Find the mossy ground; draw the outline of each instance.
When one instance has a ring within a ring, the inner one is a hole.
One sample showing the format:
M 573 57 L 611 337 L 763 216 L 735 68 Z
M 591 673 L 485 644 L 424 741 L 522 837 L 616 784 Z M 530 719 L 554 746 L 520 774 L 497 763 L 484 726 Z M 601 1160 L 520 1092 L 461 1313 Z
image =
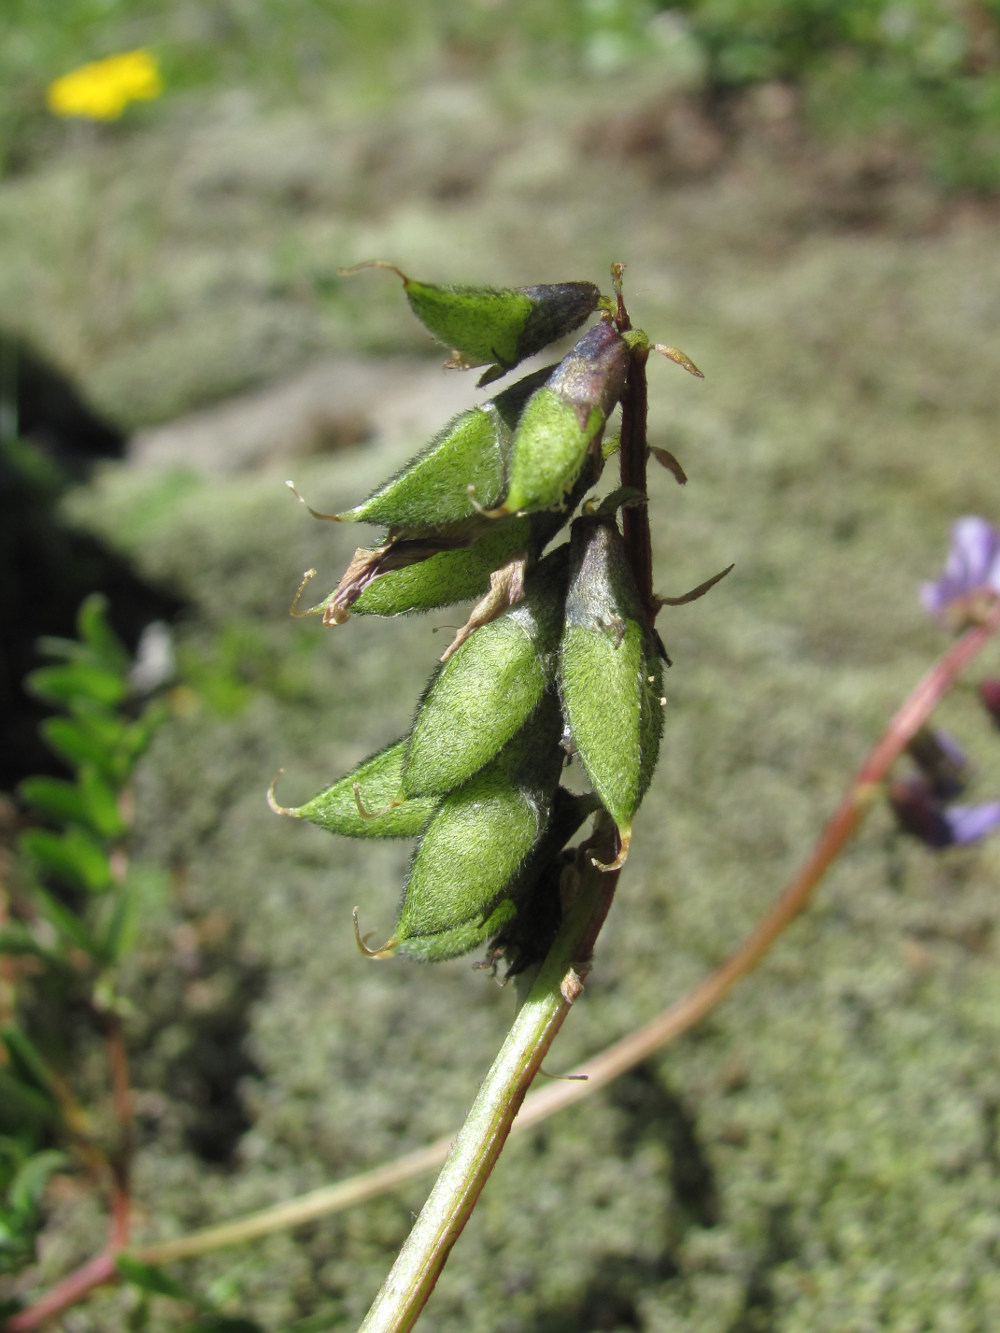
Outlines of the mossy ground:
M 851 771 L 944 640 L 918 608 L 917 585 L 940 569 L 951 521 L 965 511 L 1000 516 L 994 321 L 1000 295 L 994 228 L 984 209 L 945 204 L 916 184 L 876 190 L 845 220 L 843 162 L 810 167 L 763 131 L 710 173 L 631 150 L 623 129 L 656 105 L 651 86 L 550 87 L 516 95 L 453 80 L 418 86 L 374 119 L 325 103 L 277 109 L 244 94 L 179 102 L 132 135 L 111 131 L 0 187 L 3 305 L 72 368 L 102 407 L 130 426 L 163 419 L 326 353 L 422 350 L 426 345 L 389 274 L 336 279 L 337 265 L 382 256 L 427 279 L 525 282 L 604 277 L 623 258 L 632 317 L 657 339 L 681 345 L 707 375 L 700 384 L 667 364 L 651 363 L 651 438 L 678 453 L 692 480 L 681 492 L 666 472 L 651 477 L 658 591 L 677 595 L 735 559 L 736 570 L 702 603 L 663 613 L 659 626 L 673 658 L 662 756 L 588 987 L 546 1064 L 556 1075 L 653 1014 L 701 978 L 750 928 L 810 846 Z M 754 976 L 697 1031 L 614 1087 L 508 1147 L 426 1313 L 427 1327 L 476 1333 L 641 1329 L 654 1333 L 987 1332 L 1000 1305 L 998 844 L 933 856 L 899 840 L 878 808 L 808 911 Z M 287 495 L 282 461 L 211 480 L 111 465 L 74 499 L 73 512 L 191 600 L 179 643 L 199 686 L 156 740 L 138 775 L 136 857 L 170 869 L 127 970 L 139 1118 L 136 1239 L 152 1239 L 239 1214 L 397 1155 L 457 1126 L 505 1030 L 515 998 L 465 963 L 367 963 L 356 952 L 349 912 L 358 903 L 364 929 L 390 933 L 408 849 L 340 841 L 267 812 L 263 792 L 283 765 L 282 800 L 301 801 L 402 731 L 452 615 L 326 628 L 284 614 L 302 569 L 317 564 L 327 592 L 356 534 L 314 522 Z M 427 1190 L 423 1182 L 340 1217 L 187 1266 L 193 1288 L 230 1281 L 233 1305 L 276 1331 L 325 1310 L 324 1327 L 352 1327 L 367 1307 Z M 297 465 L 295 479 L 319 508 L 353 504 L 421 440 L 398 437 Z M 38 1278 L 50 1281 L 92 1252 L 101 1227 L 90 1204 L 61 1202 Z M 983 798 L 1000 796 L 1000 749 L 963 686 L 946 712 L 980 767 Z M 122 1327 L 123 1296 L 107 1292 L 67 1317 L 76 1333 Z M 151 1327 L 180 1326 L 165 1301 Z

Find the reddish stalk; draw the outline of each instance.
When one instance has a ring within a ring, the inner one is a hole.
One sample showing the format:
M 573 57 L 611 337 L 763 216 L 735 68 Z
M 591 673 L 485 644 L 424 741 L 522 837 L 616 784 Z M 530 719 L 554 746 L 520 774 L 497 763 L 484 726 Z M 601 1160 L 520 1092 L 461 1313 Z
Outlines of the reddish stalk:
M 77 1303 L 97 1287 L 114 1279 L 116 1275 L 115 1260 L 118 1248 L 109 1243 L 105 1249 L 69 1276 L 54 1286 L 42 1297 L 32 1305 L 8 1318 L 4 1326 L 5 1333 L 23 1333 L 36 1328 Z
M 112 1176 L 111 1191 L 112 1222 L 108 1249 L 116 1250 L 124 1248 L 129 1242 L 131 1209 L 130 1186 L 130 1171 L 133 1142 L 132 1093 L 130 1083 L 127 1048 L 120 1016 L 112 1011 L 104 1014 L 106 1022 L 114 1114 L 118 1130 L 118 1141 L 109 1157 Z

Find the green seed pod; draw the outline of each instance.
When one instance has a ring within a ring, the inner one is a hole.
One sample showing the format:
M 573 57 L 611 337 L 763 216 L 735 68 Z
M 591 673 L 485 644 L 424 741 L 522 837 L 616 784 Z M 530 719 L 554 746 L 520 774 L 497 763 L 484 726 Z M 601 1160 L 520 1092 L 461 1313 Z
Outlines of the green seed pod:
M 566 602 L 566 618 L 560 650 L 559 677 L 564 713 L 572 741 L 597 795 L 617 824 L 622 843 L 619 865 L 627 853 L 633 817 L 649 784 L 657 760 L 662 726 L 662 668 L 658 640 L 646 621 L 617 526 L 605 519 L 587 516 L 572 525 L 569 587 Z
M 430 610 L 479 597 L 489 588 L 491 572 L 503 565 L 519 551 L 535 549 L 532 526 L 528 518 L 518 518 L 509 523 L 495 524 L 469 546 L 442 551 L 419 563 L 383 574 L 372 581 L 350 607 L 352 614 L 392 616 Z
M 434 802 L 428 799 L 403 799 L 401 795 L 401 778 L 408 738 L 402 738 L 366 759 L 348 774 L 303 805 L 291 808 L 279 806 L 274 799 L 273 790 L 268 794 L 269 803 L 276 812 L 305 820 L 334 833 L 349 837 L 368 838 L 400 838 L 416 836 L 424 829 L 434 810 Z
M 514 428 L 528 398 L 552 372 L 550 367 L 527 376 L 490 401 L 459 414 L 404 468 L 372 493 L 364 502 L 335 516 L 340 521 L 362 521 L 386 526 L 395 532 L 422 533 L 451 529 L 469 520 L 479 521 L 479 511 L 498 503 L 504 492 Z
M 561 721 L 556 700 L 549 694 L 523 728 L 490 763 L 441 800 L 416 849 L 410 869 L 395 934 L 386 951 L 419 939 L 424 949 L 431 946 L 427 937 L 486 922 L 505 897 L 509 897 L 521 871 L 545 832 L 564 757 L 559 745 Z
M 511 923 L 518 910 L 518 903 L 511 897 L 503 897 L 484 920 L 478 918 L 438 932 L 424 935 L 414 935 L 401 942 L 393 952 L 421 961 L 434 962 L 453 959 L 485 945 Z
M 459 956 L 483 945 L 490 945 L 497 959 L 504 955 L 508 965 L 508 975 L 515 975 L 543 957 L 547 952 L 560 920 L 559 877 L 563 863 L 562 847 L 600 803 L 593 795 L 573 795 L 561 787 L 556 789 L 549 826 L 542 839 L 488 916 L 433 934 L 411 937 L 398 946 L 398 953 L 424 961 L 439 961 Z
M 604 426 L 623 390 L 629 359 L 628 343 L 608 321 L 590 328 L 545 384 L 530 398 L 520 418 L 512 447 L 508 492 L 498 513 L 520 513 L 559 507 L 580 475 L 589 452 L 598 449 Z
M 402 789 L 406 796 L 439 795 L 448 792 L 483 767 L 524 724 L 552 682 L 563 615 L 568 549 L 565 545 L 543 560 L 528 580 L 523 599 L 466 639 L 435 675 L 418 708 L 403 769 Z
M 490 383 L 524 360 L 579 326 L 597 308 L 602 296 L 593 283 L 580 281 L 558 284 L 500 289 L 486 287 L 440 286 L 415 281 L 390 264 L 378 262 L 360 267 L 389 267 L 403 280 L 408 301 L 415 315 L 434 336 L 454 351 L 451 364 L 460 368 L 489 365 L 478 384 Z

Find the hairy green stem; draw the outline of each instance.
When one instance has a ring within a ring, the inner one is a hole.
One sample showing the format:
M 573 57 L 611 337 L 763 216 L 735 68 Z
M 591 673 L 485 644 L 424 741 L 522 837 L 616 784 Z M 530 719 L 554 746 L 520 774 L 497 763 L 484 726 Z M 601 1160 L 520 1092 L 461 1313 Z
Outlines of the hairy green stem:
M 582 987 L 596 938 L 612 901 L 618 872 L 605 873 L 595 868 L 588 852 L 582 850 L 575 865 L 563 880 L 573 899 L 556 939 L 481 1088 L 440 1175 L 361 1328 L 363 1333 L 399 1333 L 413 1327 L 435 1284 L 450 1251 L 461 1232 L 498 1157 L 529 1086 Z M 609 858 L 614 836 L 608 833 L 593 854 Z

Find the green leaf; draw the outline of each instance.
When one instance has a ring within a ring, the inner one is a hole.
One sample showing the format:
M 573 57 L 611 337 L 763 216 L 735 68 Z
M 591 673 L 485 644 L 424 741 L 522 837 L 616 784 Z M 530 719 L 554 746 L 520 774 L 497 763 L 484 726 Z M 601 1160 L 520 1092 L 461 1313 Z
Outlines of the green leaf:
M 424 828 L 433 811 L 434 801 L 425 798 L 405 799 L 402 794 L 401 779 L 407 740 L 403 738 L 370 756 L 349 773 L 308 802 L 298 807 L 287 808 L 276 805 L 272 793 L 269 797 L 273 809 L 280 813 L 304 819 L 341 836 L 367 838 L 397 838 L 415 836 Z
M 32 895 L 41 913 L 55 928 L 60 935 L 70 943 L 92 957 L 100 957 L 100 947 L 89 932 L 85 924 L 79 917 L 39 884 L 35 884 L 32 889 Z
M 90 827 L 90 819 L 86 800 L 80 786 L 75 782 L 43 776 L 35 776 L 24 779 L 18 786 L 18 791 L 23 800 L 34 806 L 40 813 L 59 823 L 74 823 Z
M 108 963 L 119 961 L 127 952 L 133 940 L 136 911 L 136 895 L 126 886 L 121 886 L 117 892 L 105 899 L 110 906 L 106 921 L 99 937 L 100 954 Z
M 0 955 L 28 955 L 46 959 L 55 962 L 58 957 L 39 943 L 29 929 L 15 922 L 0 930 Z
M 22 833 L 19 840 L 21 847 L 39 868 L 61 880 L 92 893 L 104 892 L 112 882 L 111 871 L 107 856 L 99 844 L 82 829 L 72 828 L 61 834 L 42 829 L 29 829 Z
M 46 1127 L 58 1118 L 50 1099 L 11 1074 L 8 1070 L 0 1066 L 0 1126 L 26 1125 L 35 1128 Z
M 68 1164 L 68 1159 L 65 1154 L 57 1150 L 51 1149 L 34 1154 L 19 1169 L 10 1186 L 8 1194 L 10 1205 L 18 1211 L 28 1213 L 34 1211 L 40 1202 L 45 1187 L 51 1175 Z
M 431 333 L 456 353 L 452 364 L 465 368 L 493 363 L 479 381 L 481 385 L 500 377 L 520 362 L 580 325 L 597 308 L 602 296 L 596 286 L 585 281 L 514 288 L 439 286 L 411 279 L 393 265 L 381 262 L 369 266 L 393 269 L 402 280 L 412 311 Z
M 119 810 L 115 793 L 99 774 L 95 766 L 91 765 L 82 769 L 77 782 L 43 776 L 36 776 L 25 779 L 19 784 L 18 790 L 22 798 L 34 806 L 38 811 L 57 823 L 78 825 L 87 828 L 104 839 L 116 839 L 124 833 L 126 826 Z
M 106 840 L 118 840 L 127 832 L 127 824 L 121 813 L 116 794 L 111 785 L 106 782 L 95 767 L 86 767 L 80 772 L 78 783 L 86 810 L 88 822 L 93 831 Z
M 10 1072 L 45 1096 L 54 1108 L 58 1104 L 53 1092 L 51 1078 L 47 1063 L 34 1044 L 21 1028 L 5 1025 L 0 1031 L 0 1040 L 7 1054 L 7 1061 Z
M 121 780 L 130 765 L 130 758 L 125 757 L 129 748 L 127 744 L 129 725 L 114 716 L 91 713 L 79 713 L 72 718 L 62 717 L 47 718 L 41 723 L 40 731 L 50 748 L 73 767 L 95 766 L 112 785 Z
M 621 395 L 629 362 L 628 344 L 609 323 L 601 323 L 588 331 L 540 390 L 531 397 L 521 416 L 512 447 L 508 493 L 499 511 L 503 513 L 524 513 L 559 507 L 583 470 L 589 452 L 598 451 L 605 423 Z
M 77 616 L 77 626 L 80 639 L 92 652 L 95 663 L 120 676 L 126 676 L 131 665 L 131 656 L 110 625 L 107 617 L 108 605 L 106 597 L 96 592 L 86 598 L 80 607 Z
M 403 772 L 403 790 L 408 796 L 442 795 L 457 786 L 489 762 L 523 725 L 551 683 L 562 620 L 568 548 L 564 546 L 541 562 L 526 584 L 524 599 L 491 622 L 481 626 L 456 651 L 434 677 L 419 706 L 408 745 Z
M 115 1268 L 122 1279 L 152 1294 L 166 1296 L 178 1300 L 192 1302 L 193 1298 L 185 1288 L 160 1267 L 145 1263 L 125 1253 L 119 1253 L 115 1259 Z
M 78 661 L 57 666 L 42 667 L 27 676 L 26 683 L 32 694 L 46 702 L 60 705 L 72 710 L 92 704 L 108 708 L 115 708 L 127 697 L 128 686 L 120 675 L 92 663 Z

